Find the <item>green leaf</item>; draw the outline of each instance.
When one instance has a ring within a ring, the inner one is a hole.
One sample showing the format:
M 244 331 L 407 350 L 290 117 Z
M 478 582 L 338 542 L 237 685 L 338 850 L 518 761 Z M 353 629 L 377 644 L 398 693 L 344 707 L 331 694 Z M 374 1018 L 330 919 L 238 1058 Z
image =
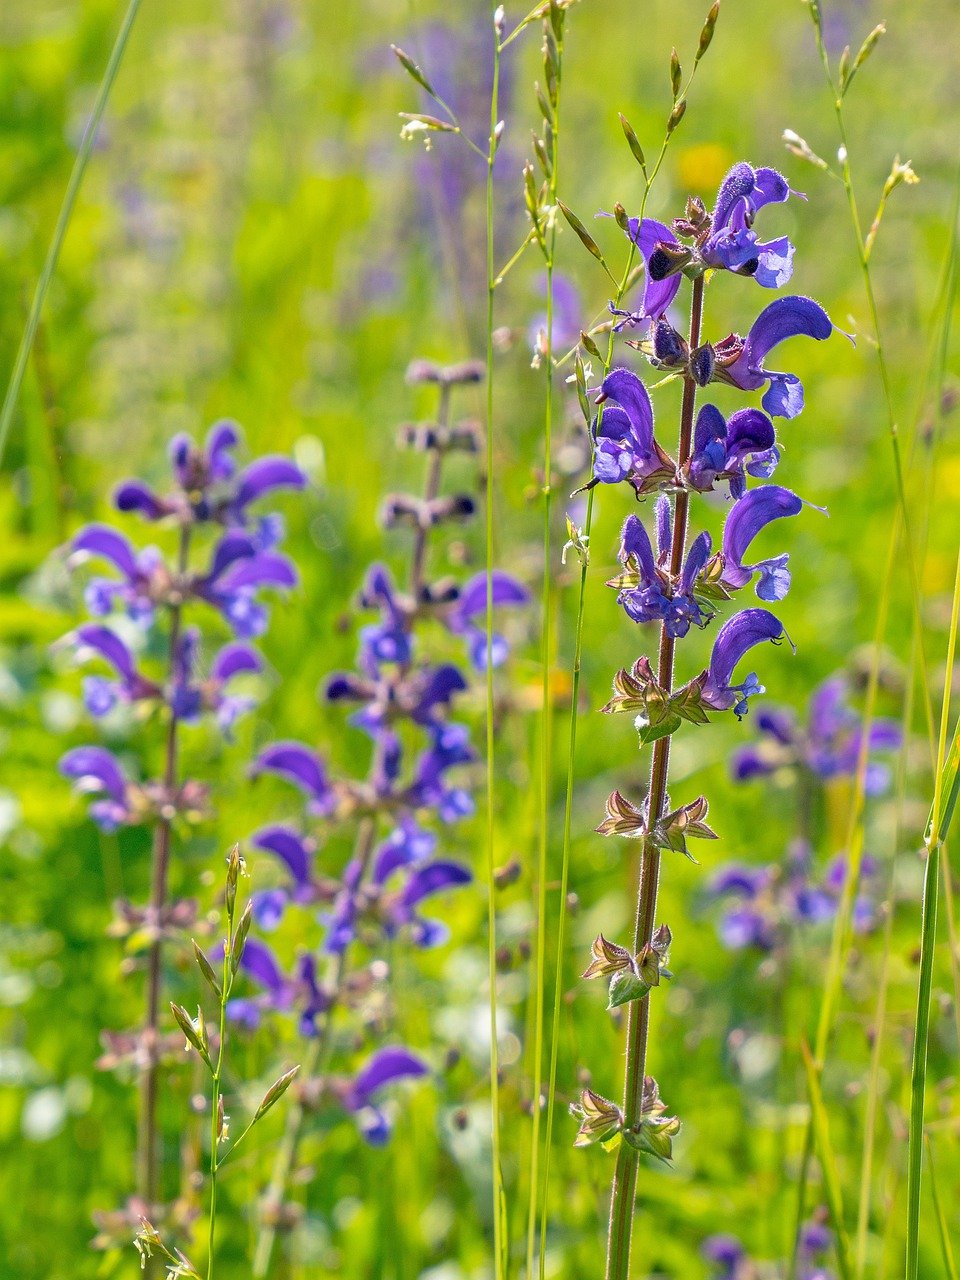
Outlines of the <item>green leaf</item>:
M 638 726 L 638 732 L 641 745 L 648 745 L 664 737 L 672 735 L 682 724 L 680 715 L 670 712 L 656 723 Z
M 613 1009 L 643 998 L 649 994 L 650 986 L 629 970 L 623 970 L 612 977 L 610 982 L 609 991 L 608 1009 Z

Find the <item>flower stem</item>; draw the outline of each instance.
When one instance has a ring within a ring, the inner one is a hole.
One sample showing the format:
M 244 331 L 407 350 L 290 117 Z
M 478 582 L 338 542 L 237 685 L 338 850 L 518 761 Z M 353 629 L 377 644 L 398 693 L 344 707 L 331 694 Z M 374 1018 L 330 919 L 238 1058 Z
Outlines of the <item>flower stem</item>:
M 639 1153 L 625 1141 L 620 1143 L 611 1196 L 606 1280 L 628 1280 L 630 1251 L 639 1158 Z M 628 1004 L 627 1059 L 623 1109 L 625 1128 L 633 1128 L 640 1120 L 648 1038 L 650 996 Z M 642 849 L 633 948 L 636 954 L 653 936 L 660 866 L 660 849 L 647 839 Z M 651 831 L 666 809 L 671 736 L 665 736 L 654 743 L 648 804 L 647 828 Z M 681 569 L 687 534 L 689 495 L 685 489 L 676 495 L 670 565 L 671 575 L 676 576 Z M 688 375 L 684 380 L 677 464 L 681 467 L 690 457 L 696 390 L 694 379 Z M 672 689 L 675 640 L 662 626 L 659 651 L 658 682 L 668 692 Z M 691 351 L 699 346 L 704 284 L 702 276 L 693 283 L 689 343 Z
M 159 1016 L 162 981 L 163 936 L 163 913 L 166 904 L 171 846 L 172 816 L 169 812 L 177 777 L 178 743 L 178 722 L 171 709 L 166 738 L 163 779 L 164 807 L 155 827 L 152 860 L 151 894 L 148 919 L 153 935 L 147 963 L 147 1004 L 144 1040 L 147 1063 L 141 1082 L 141 1102 L 138 1141 L 138 1184 L 141 1197 L 152 1212 L 159 1196 L 159 1145 L 157 1128 Z M 182 623 L 182 602 L 172 603 L 168 655 L 169 676 L 172 682 Z M 190 525 L 181 526 L 178 555 L 178 577 L 182 578 L 187 571 L 190 537 Z

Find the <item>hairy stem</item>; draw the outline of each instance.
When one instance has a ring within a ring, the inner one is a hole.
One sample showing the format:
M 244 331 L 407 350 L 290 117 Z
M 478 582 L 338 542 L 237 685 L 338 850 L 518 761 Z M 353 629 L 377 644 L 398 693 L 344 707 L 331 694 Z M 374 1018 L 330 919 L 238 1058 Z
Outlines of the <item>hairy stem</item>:
M 606 1280 L 628 1280 L 630 1251 L 639 1158 L 639 1153 L 626 1142 L 620 1142 L 611 1196 Z M 632 1128 L 640 1121 L 648 1039 L 650 996 L 628 1004 L 627 1059 L 623 1109 L 625 1127 Z M 644 842 L 641 858 L 633 948 L 636 954 L 653 938 L 661 853 L 650 840 Z M 651 830 L 664 813 L 667 801 L 670 748 L 670 736 L 658 739 L 654 746 L 648 802 L 647 830 Z M 675 577 L 681 569 L 687 534 L 689 494 L 681 489 L 675 504 L 670 564 L 670 573 Z M 689 374 L 684 380 L 677 464 L 682 467 L 690 456 L 696 388 L 696 384 Z M 666 691 L 672 690 L 675 640 L 662 626 L 659 652 L 658 681 Z M 702 277 L 694 281 L 689 338 L 691 352 L 699 346 L 704 284 Z

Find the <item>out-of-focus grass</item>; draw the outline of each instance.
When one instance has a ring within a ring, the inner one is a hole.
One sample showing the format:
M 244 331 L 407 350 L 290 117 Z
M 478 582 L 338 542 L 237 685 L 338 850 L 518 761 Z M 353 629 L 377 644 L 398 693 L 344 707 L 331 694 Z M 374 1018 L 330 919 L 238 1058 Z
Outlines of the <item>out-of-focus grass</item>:
M 0 705 L 2 709 L 0 987 L 0 1276 L 134 1276 L 134 1255 L 90 1256 L 91 1212 L 116 1205 L 130 1186 L 133 1092 L 94 1067 L 100 1029 L 135 1021 L 140 984 L 121 976 L 118 944 L 103 937 L 113 897 L 145 893 L 149 853 L 142 832 L 99 838 L 53 770 L 60 751 L 84 736 L 76 679 L 52 672 L 47 645 L 72 623 L 75 602 L 44 558 L 81 519 L 104 513 L 108 486 L 137 469 L 158 478 L 168 435 L 227 414 L 243 423 L 251 449 L 297 448 L 316 480 L 305 503 L 288 503 L 291 547 L 303 567 L 303 591 L 277 610 L 266 650 L 277 677 L 268 701 L 231 747 L 195 737 L 188 748 L 220 787 L 220 820 L 190 846 L 178 887 L 211 895 L 223 848 L 290 803 L 280 788 L 247 786 L 242 766 L 272 733 L 324 742 L 339 765 L 358 764 L 363 751 L 314 695 L 322 674 L 351 660 L 354 639 L 339 626 L 367 560 L 385 551 L 374 517 L 381 496 L 413 476 L 392 446 L 394 424 L 421 407 L 401 379 L 411 357 L 477 355 L 483 335 L 483 168 L 440 139 L 429 156 L 399 142 L 396 114 L 413 100 L 386 47 L 394 39 L 448 80 L 484 133 L 483 27 L 477 6 L 366 0 L 333 13 L 318 0 L 176 0 L 142 10 L 65 244 L 11 437 L 0 495 Z M 802 7 L 728 4 L 648 213 L 668 217 L 691 189 L 709 198 L 727 165 L 740 157 L 781 167 L 809 200 L 776 210 L 776 224 L 798 244 L 795 289 L 818 298 L 859 343 L 797 344 L 785 357 L 807 385 L 808 410 L 784 428 L 780 481 L 831 512 L 795 521 L 792 591 L 781 613 L 799 652 L 761 655 L 769 699 L 799 705 L 813 685 L 869 641 L 895 495 L 884 412 L 841 187 L 782 151 L 780 132 L 790 126 L 826 154 L 835 134 Z M 776 860 L 795 830 L 790 792 L 729 784 L 726 757 L 751 727 L 721 724 L 677 736 L 673 788 L 677 803 L 705 791 L 721 841 L 697 868 L 680 859 L 666 865 L 660 913 L 673 927 L 675 983 L 657 1000 L 651 1068 L 684 1124 L 675 1171 L 644 1174 L 636 1229 L 653 1274 L 697 1276 L 703 1235 L 733 1228 L 762 1259 L 785 1254 L 806 1094 L 799 1043 L 815 1028 L 828 936 L 812 930 L 777 984 L 751 956 L 724 953 L 699 896 L 709 865 L 728 858 Z M 344 1125 L 308 1152 L 317 1162 L 298 1274 L 469 1277 L 489 1262 L 488 1119 L 482 1022 L 484 903 L 473 893 L 451 903 L 452 944 L 426 956 L 395 953 L 399 1031 L 422 1043 L 466 1045 L 462 1063 L 412 1098 L 390 1148 L 371 1152 Z M 833 54 L 887 16 L 891 29 L 851 91 L 847 116 L 864 207 L 871 208 L 895 151 L 912 160 L 922 185 L 894 193 L 872 261 L 902 433 L 919 420 L 918 462 L 935 407 L 919 400 L 925 336 L 949 235 L 956 153 L 955 12 L 924 0 L 903 17 L 854 0 L 824 7 Z M 619 1090 L 622 1043 L 596 992 L 575 982 L 593 934 L 625 935 L 632 871 L 624 845 L 591 834 L 614 785 L 638 796 L 646 769 L 628 722 L 598 716 L 613 671 L 652 643 L 618 613 L 604 584 L 624 510 L 621 493 L 598 493 L 587 591 L 571 877 L 578 902 L 563 956 L 546 955 L 571 993 L 560 1020 L 559 1101 L 573 1097 L 584 1070 L 604 1094 Z M 9 370 L 119 10 L 102 0 L 66 5 L 9 0 L 0 13 L 0 366 Z M 639 201 L 642 179 L 622 140 L 618 109 L 652 148 L 669 106 L 668 51 L 695 41 L 707 5 L 582 0 L 567 20 L 561 198 L 581 215 Z M 526 869 L 501 899 L 504 1157 L 516 1270 L 522 1253 L 531 1061 L 524 1049 L 529 931 L 536 891 L 535 722 L 520 710 L 498 746 L 501 843 Z M 922 741 L 911 760 L 894 880 L 897 891 L 866 1274 L 897 1274 L 903 1249 L 902 1191 L 922 869 L 918 854 L 929 795 Z M 535 582 L 539 575 L 542 374 L 529 369 L 528 324 L 541 309 L 540 265 L 531 253 L 498 293 L 497 318 L 514 340 L 497 358 L 496 558 Z M 857 941 L 822 1087 L 838 1177 L 847 1205 L 855 1204 L 881 934 Z M 558 1114 L 552 1155 L 548 1275 L 598 1274 L 610 1158 L 568 1149 L 572 1133 Z M 940 697 L 956 545 L 960 455 L 949 405 L 931 487 L 929 544 L 920 570 L 933 701 Z M 959 1213 L 954 995 L 943 948 L 933 971 L 927 1119 L 937 1136 L 937 1189 L 947 1230 Z M 518 195 L 538 57 L 534 38 L 516 41 L 505 58 L 499 249 L 507 257 L 523 232 Z M 225 1275 L 244 1276 L 245 1214 L 266 1164 L 248 1156 L 224 1179 Z M 905 571 L 894 578 L 882 710 L 895 714 L 910 648 L 911 592 Z M 707 289 L 707 335 L 744 328 L 765 298 L 745 282 L 721 277 Z M 585 322 L 604 309 L 609 286 L 572 233 L 560 230 L 557 265 L 580 285 Z M 849 787 L 833 784 L 813 815 L 822 861 L 846 840 Z M 558 566 L 560 667 L 571 663 L 577 565 Z M 510 668 L 522 707 L 537 706 L 538 642 L 532 628 Z M 895 815 L 889 800 L 869 805 L 867 850 L 887 857 Z M 923 1201 L 920 1276 L 942 1274 L 936 1212 Z M 558 460 L 574 436 L 578 411 L 566 387 L 557 420 Z M 624 249 L 614 223 L 589 224 L 613 263 Z M 692 675 L 708 654 L 708 635 L 685 644 L 682 672 Z M 678 405 L 672 387 L 655 401 L 666 444 Z M 455 843 L 482 870 L 482 821 Z M 563 815 L 558 803 L 548 859 L 558 876 Z M 482 532 L 466 534 L 461 556 L 482 562 Z M 183 1115 L 171 1104 L 164 1119 L 171 1155 Z M 251 1073 L 271 1048 L 265 1036 L 247 1049 Z M 555 735 L 556 780 L 564 768 L 563 735 Z M 827 1200 L 816 1168 L 810 1202 Z

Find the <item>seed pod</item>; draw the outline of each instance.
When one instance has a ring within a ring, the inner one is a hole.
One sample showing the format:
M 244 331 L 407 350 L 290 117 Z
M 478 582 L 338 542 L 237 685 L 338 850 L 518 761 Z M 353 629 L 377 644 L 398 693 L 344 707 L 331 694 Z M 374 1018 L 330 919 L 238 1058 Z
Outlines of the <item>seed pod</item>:
M 686 111 L 686 99 L 679 99 L 673 109 L 667 123 L 667 133 L 670 134 L 678 127 Z
M 590 335 L 585 331 L 581 330 L 580 335 L 580 344 L 593 356 L 599 360 L 603 360 L 600 350 Z
M 641 146 L 635 132 L 625 116 L 621 113 L 619 117 L 622 128 L 632 154 L 637 161 L 646 176 L 645 157 Z
M 577 235 L 588 251 L 600 262 L 604 264 L 604 259 L 600 249 L 578 217 L 562 202 L 558 200 L 558 204 L 567 222 Z
M 678 54 L 675 47 L 671 51 L 670 68 L 670 79 L 673 97 L 675 102 L 679 95 L 682 83 L 682 70 Z
M 720 0 L 715 0 L 709 12 L 701 32 L 697 51 L 695 57 L 695 62 L 699 62 L 709 47 L 714 35 L 720 7 Z
M 428 92 L 432 97 L 436 97 L 436 92 L 423 71 L 416 62 L 399 47 L 391 44 L 390 48 L 402 66 L 412 79 Z
M 212 989 L 218 1000 L 222 998 L 221 986 L 217 977 L 205 954 L 196 941 L 192 940 L 195 958 L 202 974 Z
M 233 941 L 233 946 L 230 958 L 230 967 L 232 976 L 237 973 L 241 960 L 247 937 L 251 927 L 253 916 L 253 904 L 251 900 L 246 905 L 240 919 Z
M 254 1117 L 254 1123 L 269 1111 L 288 1089 L 293 1082 L 300 1070 L 299 1064 L 286 1072 L 273 1083 L 267 1091 L 258 1107 Z

